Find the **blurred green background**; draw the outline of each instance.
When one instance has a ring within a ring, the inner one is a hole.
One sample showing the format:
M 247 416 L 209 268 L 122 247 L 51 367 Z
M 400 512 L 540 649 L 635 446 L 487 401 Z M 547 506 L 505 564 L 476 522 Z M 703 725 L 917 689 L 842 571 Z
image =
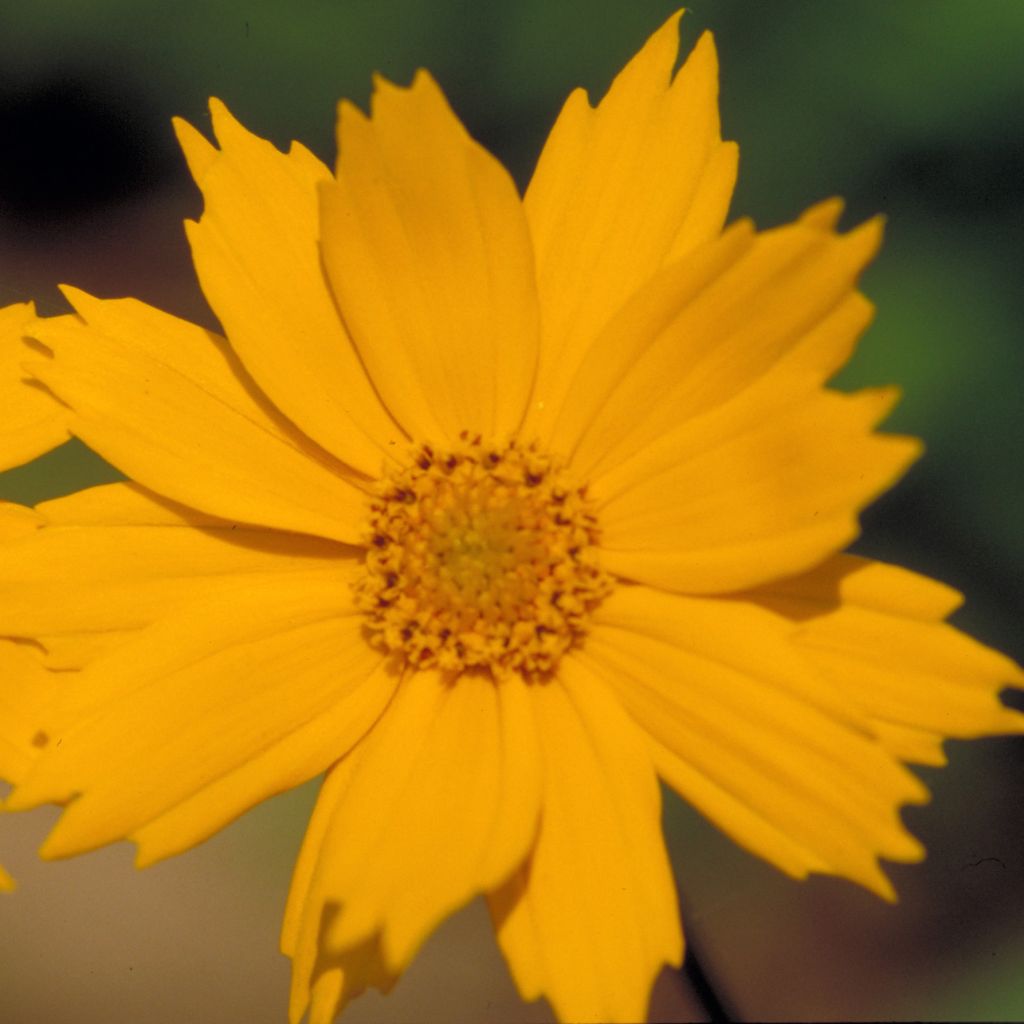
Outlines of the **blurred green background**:
M 926 438 L 929 453 L 898 489 L 868 512 L 859 550 L 933 574 L 970 595 L 956 623 L 1021 659 L 1024 564 L 1021 383 L 1024 379 L 1024 4 L 1011 0 L 775 0 L 693 0 L 682 27 L 684 53 L 704 28 L 714 29 L 721 54 L 724 134 L 741 144 L 741 176 L 733 211 L 772 226 L 832 193 L 848 198 L 847 225 L 880 211 L 888 215 L 887 245 L 864 281 L 880 312 L 841 384 L 899 383 L 906 394 L 890 425 Z M 141 3 L 134 0 L 41 0 L 0 11 L 0 303 L 34 297 L 45 313 L 64 308 L 53 286 L 65 280 L 101 295 L 133 294 L 177 313 L 212 322 L 191 272 L 180 221 L 201 209 L 169 130 L 173 113 L 207 128 L 206 97 L 219 95 L 249 128 L 282 144 L 295 137 L 332 161 L 334 103 L 341 95 L 365 102 L 374 70 L 405 83 L 417 66 L 431 67 L 473 134 L 505 160 L 523 184 L 563 97 L 578 83 L 599 96 L 617 70 L 676 5 L 658 0 L 521 0 L 503 5 L 433 0 L 355 0 Z M 930 850 L 924 866 L 892 869 L 902 902 L 892 908 L 838 880 L 793 883 L 738 850 L 674 799 L 667 801 L 666 824 L 690 934 L 719 992 L 746 1019 L 1024 1019 L 1024 744 L 999 739 L 949 746 L 950 769 L 924 772 L 935 799 L 905 817 Z M 309 785 L 258 809 L 195 852 L 137 874 L 126 845 L 55 865 L 37 865 L 32 852 L 51 820 L 46 813 L 4 821 L 0 860 L 17 872 L 22 889 L 0 903 L 0 1020 L 29 1023 L 285 1021 L 288 972 L 275 940 L 292 862 L 316 788 Z M 546 1020 L 546 1008 L 518 1004 L 478 906 L 445 925 L 389 999 L 368 996 L 353 1007 L 349 1020 Z M 0 477 L 0 498 L 31 502 L 115 477 L 101 462 L 75 444 Z M 654 1019 L 700 1019 L 683 980 L 666 972 L 655 991 Z

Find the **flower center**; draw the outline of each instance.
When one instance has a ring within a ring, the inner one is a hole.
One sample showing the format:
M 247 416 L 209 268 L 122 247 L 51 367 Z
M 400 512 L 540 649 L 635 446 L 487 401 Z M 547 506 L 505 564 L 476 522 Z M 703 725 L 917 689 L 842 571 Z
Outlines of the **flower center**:
M 438 667 L 449 672 L 476 667 L 536 674 L 548 672 L 585 631 L 591 611 L 611 590 L 611 577 L 597 564 L 597 524 L 583 488 L 569 486 L 556 459 L 514 441 L 500 447 L 464 436 L 460 445 L 443 452 L 425 446 L 415 449 L 410 465 L 383 478 L 372 501 L 364 572 L 354 587 L 359 607 L 366 612 L 373 641 L 417 668 Z

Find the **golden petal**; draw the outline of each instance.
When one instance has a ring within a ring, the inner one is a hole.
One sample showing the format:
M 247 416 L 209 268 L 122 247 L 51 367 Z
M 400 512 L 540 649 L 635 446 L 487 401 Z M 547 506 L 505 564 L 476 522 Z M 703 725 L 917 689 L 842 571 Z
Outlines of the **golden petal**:
M 32 372 L 71 407 L 73 432 L 132 479 L 172 499 L 234 521 L 308 533 L 358 544 L 366 496 L 344 469 L 291 426 L 240 377 L 222 340 L 208 331 L 133 300 L 99 300 L 73 289 L 65 291 L 79 315 L 36 321 L 31 334 L 54 353 L 50 360 L 32 364 Z
M 524 200 L 535 248 L 544 333 L 536 394 L 527 432 L 545 434 L 568 396 L 571 379 L 591 344 L 619 308 L 661 268 L 717 236 L 724 222 L 736 176 L 737 154 L 735 144 L 721 142 L 717 100 L 717 59 L 711 34 L 705 32 L 678 73 L 673 76 L 679 45 L 678 12 L 667 20 L 615 80 L 595 110 L 581 89 L 570 95 L 546 143 Z
M 202 218 L 186 225 L 199 280 L 234 349 L 264 393 L 303 431 L 338 458 L 369 476 L 377 475 L 392 446 L 405 440 L 376 396 L 338 313 L 321 265 L 318 185 L 331 179 L 330 171 L 300 144 L 283 153 L 239 124 L 220 101 L 211 100 L 211 114 L 219 149 L 213 147 L 189 125 L 176 120 L 178 136 L 205 202 Z
M 839 555 L 812 571 L 753 591 L 750 597 L 798 627 L 795 641 L 835 691 L 870 717 L 882 744 L 902 760 L 927 764 L 942 763 L 941 739 L 1024 732 L 1024 715 L 1001 704 L 999 693 L 1008 686 L 1024 687 L 1024 672 L 1011 660 L 942 621 L 962 600 L 952 588 L 903 568 L 848 555 Z
M 87 667 L 65 691 L 55 714 L 54 742 L 38 758 L 28 778 L 11 794 L 10 805 L 17 808 L 78 796 L 68 807 L 44 847 L 44 856 L 66 856 L 122 838 L 138 838 L 141 858 L 147 861 L 194 844 L 260 800 L 315 776 L 361 737 L 387 703 L 395 682 L 380 669 L 381 657 L 366 644 L 344 580 L 335 570 L 323 570 L 250 580 L 240 577 L 232 593 L 226 587 L 180 608 Z
M 877 864 L 877 857 L 912 862 L 924 855 L 919 843 L 906 832 L 897 813 L 901 804 L 926 800 L 926 789 L 877 743 L 866 717 L 856 707 L 846 708 L 791 641 L 792 625 L 744 600 L 680 597 L 638 586 L 618 588 L 597 611 L 597 623 L 577 657 L 612 685 L 623 705 L 650 736 L 657 768 L 666 781 L 737 842 L 797 878 L 816 871 L 845 876 L 890 899 L 894 892 Z
M 652 762 L 641 733 L 620 708 L 600 678 L 572 658 L 565 659 L 558 680 L 531 688 L 541 740 L 544 769 L 542 823 L 536 846 L 528 862 L 489 897 L 498 939 L 523 999 L 547 997 L 561 1021 L 635 1021 L 645 1020 L 651 987 L 662 965 L 681 963 L 682 941 L 675 890 L 661 832 L 660 797 Z
M 335 904 L 322 905 L 313 884 L 317 871 L 323 845 L 330 829 L 336 806 L 344 795 L 364 751 L 362 745 L 353 750 L 327 773 L 307 828 L 293 874 L 281 932 L 281 950 L 293 960 L 289 1007 L 289 1024 L 300 1024 L 308 1009 L 310 1023 L 331 1024 L 347 1003 L 370 986 L 387 992 L 399 976 L 385 964 L 378 933 L 351 948 L 333 952 L 328 950 L 320 940 L 324 929 L 330 925 L 340 908 Z M 320 930 L 309 926 L 311 920 L 320 922 Z
M 0 308 L 0 409 L 4 410 L 0 429 L 0 472 L 29 461 L 62 443 L 70 436 L 66 425 L 67 411 L 49 392 L 28 380 L 22 364 L 32 355 L 23 342 L 26 327 L 36 320 L 32 303 L 19 303 Z
M 525 412 L 537 359 L 538 317 L 532 253 L 525 218 L 514 183 L 498 162 L 468 137 L 430 75 L 420 72 L 407 90 L 378 79 L 370 119 L 347 103 L 341 103 L 338 126 L 339 158 L 336 183 L 321 186 L 324 264 L 340 309 L 374 383 L 398 422 L 417 440 L 454 439 L 463 430 L 501 438 L 515 431 Z
M 287 579 L 288 575 L 353 564 L 353 549 L 323 539 L 248 526 L 206 515 L 157 498 L 132 484 L 114 484 L 94 488 L 40 505 L 35 515 L 43 525 L 6 546 L 0 565 L 0 633 L 54 638 L 78 634 L 101 634 L 143 628 L 204 592 L 211 593 L 221 586 L 236 587 L 244 580 Z
M 611 321 L 589 351 L 574 380 L 569 404 L 563 409 L 550 440 L 555 449 L 571 455 L 577 471 L 586 478 L 610 470 L 683 421 L 716 408 L 776 370 L 784 369 L 817 374 L 821 384 L 838 369 L 849 355 L 858 332 L 865 326 L 868 307 L 854 299 L 857 277 L 881 244 L 881 223 L 875 219 L 842 236 L 800 222 L 754 236 L 749 223 L 734 224 L 724 236 L 651 279 Z
M 894 389 L 865 390 L 851 396 L 819 387 L 805 375 L 779 373 L 705 415 L 691 418 L 592 484 L 591 492 L 600 514 L 603 567 L 623 577 L 682 593 L 724 593 L 799 572 L 822 561 L 857 537 L 859 511 L 898 478 L 922 450 L 915 439 L 873 433 L 873 429 L 896 400 Z
M 453 684 L 433 672 L 415 673 L 403 682 L 386 714 L 355 753 L 358 759 L 347 786 L 323 795 L 333 803 L 329 825 L 318 836 L 316 849 L 303 854 L 308 864 L 293 890 L 286 947 L 306 951 L 296 961 L 304 972 L 310 965 L 309 950 L 320 947 L 339 955 L 379 935 L 383 960 L 389 972 L 403 970 L 427 935 L 447 916 L 474 896 L 500 885 L 528 854 L 536 832 L 540 803 L 541 770 L 531 696 L 519 678 L 494 682 L 488 677 L 466 674 Z

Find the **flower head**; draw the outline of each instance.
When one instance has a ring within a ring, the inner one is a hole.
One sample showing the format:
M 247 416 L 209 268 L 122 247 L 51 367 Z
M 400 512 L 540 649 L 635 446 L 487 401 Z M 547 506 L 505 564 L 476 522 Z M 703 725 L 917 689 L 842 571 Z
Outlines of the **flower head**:
M 52 354 L 32 371 L 69 409 L 71 430 L 132 480 L 40 505 L 41 528 L 7 548 L 0 578 L 0 632 L 39 639 L 53 667 L 81 668 L 55 712 L 52 742 L 12 798 L 12 806 L 71 801 L 43 850 L 58 857 L 130 837 L 145 864 L 197 843 L 263 798 L 327 771 L 296 869 L 281 942 L 294 964 L 291 1017 L 325 1021 L 366 986 L 389 987 L 441 919 L 478 894 L 488 896 L 499 941 L 524 998 L 547 997 L 563 1019 L 639 1020 L 657 970 L 683 956 L 676 898 L 660 831 L 659 776 L 738 841 L 794 877 L 836 873 L 892 898 L 879 858 L 913 862 L 923 851 L 899 821 L 899 806 L 927 796 L 903 761 L 936 762 L 943 737 L 1020 730 L 1021 717 L 999 704 L 999 687 L 1023 681 L 1016 665 L 942 624 L 957 595 L 911 572 L 839 553 L 856 534 L 858 510 L 898 477 L 920 451 L 916 441 L 873 432 L 895 399 L 890 389 L 844 394 L 826 387 L 871 316 L 855 281 L 880 242 L 878 222 L 837 234 L 838 202 L 819 204 L 790 226 L 758 234 L 746 221 L 722 230 L 736 172 L 736 146 L 719 138 L 715 49 L 705 35 L 676 75 L 677 18 L 653 35 L 595 110 L 581 91 L 565 103 L 524 198 L 498 163 L 469 138 L 427 73 L 404 89 L 378 80 L 370 116 L 341 104 L 335 174 L 297 144 L 285 155 L 246 131 L 214 100 L 215 147 L 186 124 L 176 126 L 206 209 L 187 229 L 198 275 L 224 338 L 131 300 L 101 300 L 67 288 L 75 314 L 37 323 L 29 333 Z
M 363 572 L 356 584 L 357 600 L 382 651 L 396 657 L 396 667 L 438 668 L 455 673 L 474 668 L 487 669 L 494 677 L 515 671 L 530 679 L 555 671 L 561 656 L 583 638 L 590 613 L 613 586 L 610 576 L 600 569 L 596 520 L 583 490 L 564 482 L 558 465 L 531 446 L 525 448 L 514 439 L 502 446 L 484 445 L 480 434 L 471 439 L 465 433 L 457 447 L 441 452 L 426 444 L 414 452 L 410 464 L 381 480 L 371 511 Z

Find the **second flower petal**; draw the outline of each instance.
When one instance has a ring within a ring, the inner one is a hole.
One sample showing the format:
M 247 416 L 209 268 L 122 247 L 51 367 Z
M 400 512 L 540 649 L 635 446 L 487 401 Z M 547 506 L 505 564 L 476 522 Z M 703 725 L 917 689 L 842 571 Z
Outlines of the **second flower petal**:
M 33 373 L 73 409 L 72 430 L 100 454 L 138 482 L 170 498 L 225 518 L 359 543 L 366 496 L 346 475 L 346 471 L 281 417 L 235 370 L 221 339 L 203 329 L 134 300 L 100 300 L 68 288 L 68 294 L 79 315 L 36 321 L 30 333 L 54 353 L 52 359 L 32 364 Z
M 890 389 L 867 390 L 851 395 L 817 387 L 813 379 L 779 374 L 706 415 L 693 417 L 596 482 L 592 492 L 600 510 L 604 567 L 623 577 L 683 593 L 725 593 L 807 569 L 854 539 L 859 529 L 857 514 L 866 504 L 896 480 L 921 451 L 917 440 L 872 432 L 894 403 L 897 394 Z
M 806 574 L 775 582 L 749 594 L 751 599 L 784 618 L 796 628 L 795 642 L 848 704 L 863 709 L 883 745 L 904 762 L 944 764 L 941 742 L 947 737 L 970 738 L 997 733 L 1024 733 L 1024 715 L 1003 705 L 998 697 L 1002 688 L 1024 684 L 1024 672 L 1009 659 L 942 621 L 960 604 L 961 596 L 951 588 L 906 569 L 849 555 L 839 555 Z
M 682 942 L 675 889 L 661 833 L 660 796 L 651 760 L 642 735 L 599 678 L 574 658 L 565 658 L 558 680 L 533 688 L 544 763 L 543 813 L 537 844 L 529 860 L 489 898 L 499 942 L 524 999 L 548 998 L 561 1021 L 644 1021 L 651 987 L 662 965 L 681 962 Z
M 353 754 L 355 761 L 351 774 L 345 762 L 332 770 L 350 776 L 343 787 L 326 786 L 321 799 L 333 801 L 330 823 L 322 831 L 309 878 L 293 891 L 288 947 L 300 950 L 322 949 L 339 955 L 379 935 L 384 961 L 390 971 L 401 971 L 429 933 L 447 916 L 474 896 L 498 886 L 527 856 L 535 836 L 540 808 L 540 763 L 531 695 L 518 677 L 497 682 L 469 673 L 452 683 L 430 672 L 413 674 L 404 682 L 380 723 Z
M 361 615 L 354 609 L 344 572 L 323 570 L 252 579 L 241 577 L 160 620 L 81 672 L 67 688 L 56 714 L 58 725 L 52 742 L 10 801 L 14 808 L 77 797 L 67 809 L 43 848 L 49 856 L 71 855 L 122 838 L 148 838 L 143 857 L 153 859 L 198 841 L 258 801 L 321 772 L 360 738 L 389 699 L 393 682 L 378 671 L 382 660 L 363 640 Z M 162 829 L 152 824 L 171 812 L 177 816 L 176 829 Z M 362 691 L 364 682 L 374 690 L 368 698 Z
M 340 459 L 370 476 L 378 473 L 389 444 L 403 439 L 372 389 L 335 306 L 321 263 L 318 184 L 330 180 L 330 171 L 302 146 L 294 143 L 287 155 L 244 129 L 216 99 L 210 110 L 220 149 L 216 149 L 185 122 L 175 122 L 179 138 L 206 204 L 201 220 L 186 225 L 199 280 L 232 345 L 262 389 L 292 421 Z
M 877 865 L 877 856 L 906 861 L 919 860 L 924 851 L 899 822 L 898 806 L 927 799 L 926 789 L 878 745 L 860 708 L 845 705 L 810 668 L 791 641 L 792 627 L 762 609 L 731 599 L 683 598 L 644 587 L 621 587 L 599 608 L 586 648 L 577 656 L 611 685 L 630 714 L 648 731 L 660 775 L 740 844 L 797 878 L 812 872 L 839 874 L 891 898 L 894 890 Z

